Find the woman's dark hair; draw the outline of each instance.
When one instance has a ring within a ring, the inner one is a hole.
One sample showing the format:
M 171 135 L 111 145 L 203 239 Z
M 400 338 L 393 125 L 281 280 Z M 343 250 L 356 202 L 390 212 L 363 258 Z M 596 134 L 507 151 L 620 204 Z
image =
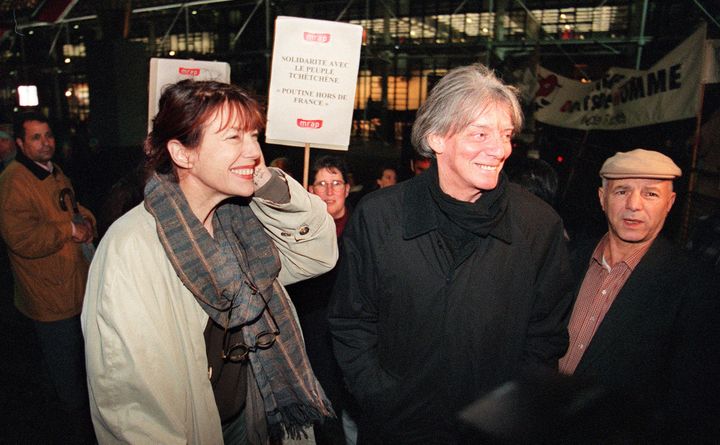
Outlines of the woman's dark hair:
M 386 170 L 391 170 L 398 174 L 398 170 L 394 165 L 386 164 L 381 164 L 380 166 L 376 167 L 374 179 L 378 180 L 382 178 Z
M 176 140 L 188 148 L 197 148 L 202 140 L 205 124 L 218 112 L 222 120 L 221 129 L 238 122 L 242 131 L 263 130 L 265 123 L 263 111 L 257 101 L 243 89 L 234 85 L 213 81 L 183 80 L 165 87 L 159 101 L 159 111 L 153 119 L 152 131 L 148 135 L 144 143 L 146 176 L 156 172 L 163 174 L 171 173 L 177 178 L 167 147 L 169 141 Z
M 317 172 L 324 168 L 332 172 L 337 172 L 341 174 L 343 181 L 348 182 L 348 168 L 344 159 L 337 156 L 327 155 L 323 155 L 318 158 L 314 162 L 309 176 L 310 180 L 314 182 Z

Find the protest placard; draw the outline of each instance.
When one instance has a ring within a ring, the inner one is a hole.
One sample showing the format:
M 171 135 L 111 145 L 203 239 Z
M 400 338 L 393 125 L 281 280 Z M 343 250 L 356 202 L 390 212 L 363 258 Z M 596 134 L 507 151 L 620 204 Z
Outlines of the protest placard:
M 269 90 L 268 120 L 266 132 L 266 142 L 299 147 L 308 146 L 347 151 L 349 143 L 362 37 L 362 27 L 354 24 L 280 16 L 276 21 L 270 85 Z
M 179 81 L 184 79 L 207 80 L 213 80 L 226 83 L 230 83 L 230 65 L 225 62 L 176 59 L 155 58 L 151 58 L 150 63 L 149 88 L 148 113 L 148 131 L 151 131 L 152 120 L 157 113 L 159 99 L 165 86 Z

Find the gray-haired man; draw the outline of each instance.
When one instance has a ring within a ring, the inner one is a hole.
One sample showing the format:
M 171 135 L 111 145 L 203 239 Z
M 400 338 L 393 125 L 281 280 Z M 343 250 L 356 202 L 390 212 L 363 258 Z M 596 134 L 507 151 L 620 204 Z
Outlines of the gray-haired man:
M 515 377 L 525 367 L 554 367 L 567 346 L 566 322 L 571 302 L 569 274 L 562 222 L 550 206 L 508 181 L 501 169 L 512 151 L 511 138 L 521 125 L 522 113 L 513 88 L 502 83 L 484 66 L 474 65 L 453 69 L 436 85 L 418 113 L 413 129 L 413 143 L 420 154 L 434 159 L 429 169 L 414 178 L 365 196 L 352 216 L 343 238 L 343 250 L 329 314 L 336 355 L 349 387 L 365 413 L 359 419 L 359 443 L 443 445 L 477 443 L 465 434 L 457 420 L 457 412 L 485 393 Z

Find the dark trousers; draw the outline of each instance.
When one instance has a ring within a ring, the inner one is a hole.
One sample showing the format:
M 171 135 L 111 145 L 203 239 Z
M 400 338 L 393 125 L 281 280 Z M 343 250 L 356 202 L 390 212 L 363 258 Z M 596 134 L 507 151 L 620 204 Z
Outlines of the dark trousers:
M 248 443 L 248 440 L 244 417 L 246 413 L 242 412 L 232 420 L 227 423 L 222 425 L 223 440 L 225 445 L 243 445 Z
M 84 343 L 80 323 L 80 315 L 67 319 L 50 322 L 34 321 L 35 329 L 45 365 L 61 406 L 68 419 L 68 435 L 77 443 L 93 443 L 95 439 L 90 418 L 89 405 L 84 356 Z

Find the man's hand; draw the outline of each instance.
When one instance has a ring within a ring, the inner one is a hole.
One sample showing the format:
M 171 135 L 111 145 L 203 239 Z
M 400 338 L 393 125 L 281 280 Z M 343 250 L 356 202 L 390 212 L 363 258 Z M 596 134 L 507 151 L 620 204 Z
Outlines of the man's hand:
M 83 243 L 90 242 L 93 238 L 93 229 L 91 223 L 86 220 L 82 223 L 71 223 L 73 228 L 72 235 L 72 240 L 77 243 Z

